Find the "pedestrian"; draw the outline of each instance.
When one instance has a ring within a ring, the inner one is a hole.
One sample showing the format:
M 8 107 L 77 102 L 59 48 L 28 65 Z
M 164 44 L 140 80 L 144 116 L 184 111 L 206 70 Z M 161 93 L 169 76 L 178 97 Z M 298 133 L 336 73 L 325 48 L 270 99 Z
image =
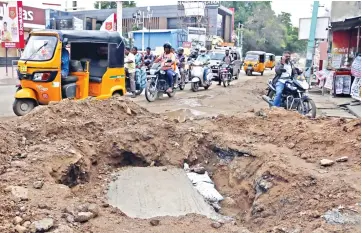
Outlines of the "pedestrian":
M 132 95 L 131 98 L 135 98 L 136 97 L 135 90 L 136 92 L 135 75 L 136 70 L 135 65 L 136 67 L 135 58 L 134 54 L 130 52 L 130 48 L 126 46 L 125 51 L 125 62 L 126 75 L 130 80 L 130 87 Z

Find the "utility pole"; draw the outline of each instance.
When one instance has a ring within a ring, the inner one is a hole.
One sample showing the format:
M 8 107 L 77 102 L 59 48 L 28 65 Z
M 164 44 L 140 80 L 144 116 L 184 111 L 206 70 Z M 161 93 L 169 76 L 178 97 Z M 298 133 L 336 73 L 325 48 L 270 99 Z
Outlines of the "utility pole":
M 150 47 L 150 36 L 151 24 L 151 20 L 153 13 L 153 9 L 152 12 L 150 8 L 148 5 L 147 10 L 148 25 L 149 29 L 148 42 L 148 47 Z
M 312 14 L 310 30 L 309 38 L 307 48 L 307 55 L 305 69 L 307 70 L 305 73 L 305 75 L 310 85 L 311 83 L 311 74 L 313 62 L 313 57 L 315 46 L 315 38 L 317 22 L 318 11 L 319 5 L 319 1 L 314 1 Z
M 118 1 L 116 2 L 117 4 L 117 12 L 116 10 L 117 14 L 117 31 L 122 37 L 123 33 L 123 29 L 122 26 L 123 28 L 122 21 L 122 10 L 123 6 L 122 5 L 122 1 Z

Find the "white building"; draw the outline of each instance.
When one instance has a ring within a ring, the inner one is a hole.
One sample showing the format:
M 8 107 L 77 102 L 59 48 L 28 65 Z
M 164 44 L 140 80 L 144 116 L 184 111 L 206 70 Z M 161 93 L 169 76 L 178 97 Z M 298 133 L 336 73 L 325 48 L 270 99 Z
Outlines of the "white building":
M 67 11 L 87 10 L 91 10 L 95 9 L 94 7 L 94 3 L 97 1 L 89 0 L 63 0 L 64 4 L 64 9 Z

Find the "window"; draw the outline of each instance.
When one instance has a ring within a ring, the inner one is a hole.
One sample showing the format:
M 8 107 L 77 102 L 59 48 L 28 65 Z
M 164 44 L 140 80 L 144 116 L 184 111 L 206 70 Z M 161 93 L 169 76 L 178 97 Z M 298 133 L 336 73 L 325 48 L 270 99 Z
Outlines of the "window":
M 58 41 L 57 37 L 53 36 L 31 36 L 28 41 L 20 60 L 41 61 L 46 61 L 52 59 Z
M 77 10 L 77 1 L 74 1 L 72 2 L 73 10 Z
M 178 27 L 178 19 L 176 18 L 168 18 L 167 21 L 167 29 L 177 29 Z

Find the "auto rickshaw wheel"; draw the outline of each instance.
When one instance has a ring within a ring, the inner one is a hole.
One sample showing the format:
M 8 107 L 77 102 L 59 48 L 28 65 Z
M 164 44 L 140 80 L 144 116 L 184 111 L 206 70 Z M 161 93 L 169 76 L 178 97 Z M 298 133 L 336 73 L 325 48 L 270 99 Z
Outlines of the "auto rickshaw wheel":
M 13 109 L 14 113 L 18 116 L 23 116 L 29 113 L 29 112 L 35 108 L 36 104 L 34 100 L 32 99 L 26 99 L 20 98 L 22 99 L 15 99 L 14 103 L 13 104 Z
M 261 74 L 262 77 L 263 75 L 264 71 L 262 71 Z
M 237 80 L 239 77 L 240 73 L 240 69 L 238 69 L 237 74 L 235 78 Z

